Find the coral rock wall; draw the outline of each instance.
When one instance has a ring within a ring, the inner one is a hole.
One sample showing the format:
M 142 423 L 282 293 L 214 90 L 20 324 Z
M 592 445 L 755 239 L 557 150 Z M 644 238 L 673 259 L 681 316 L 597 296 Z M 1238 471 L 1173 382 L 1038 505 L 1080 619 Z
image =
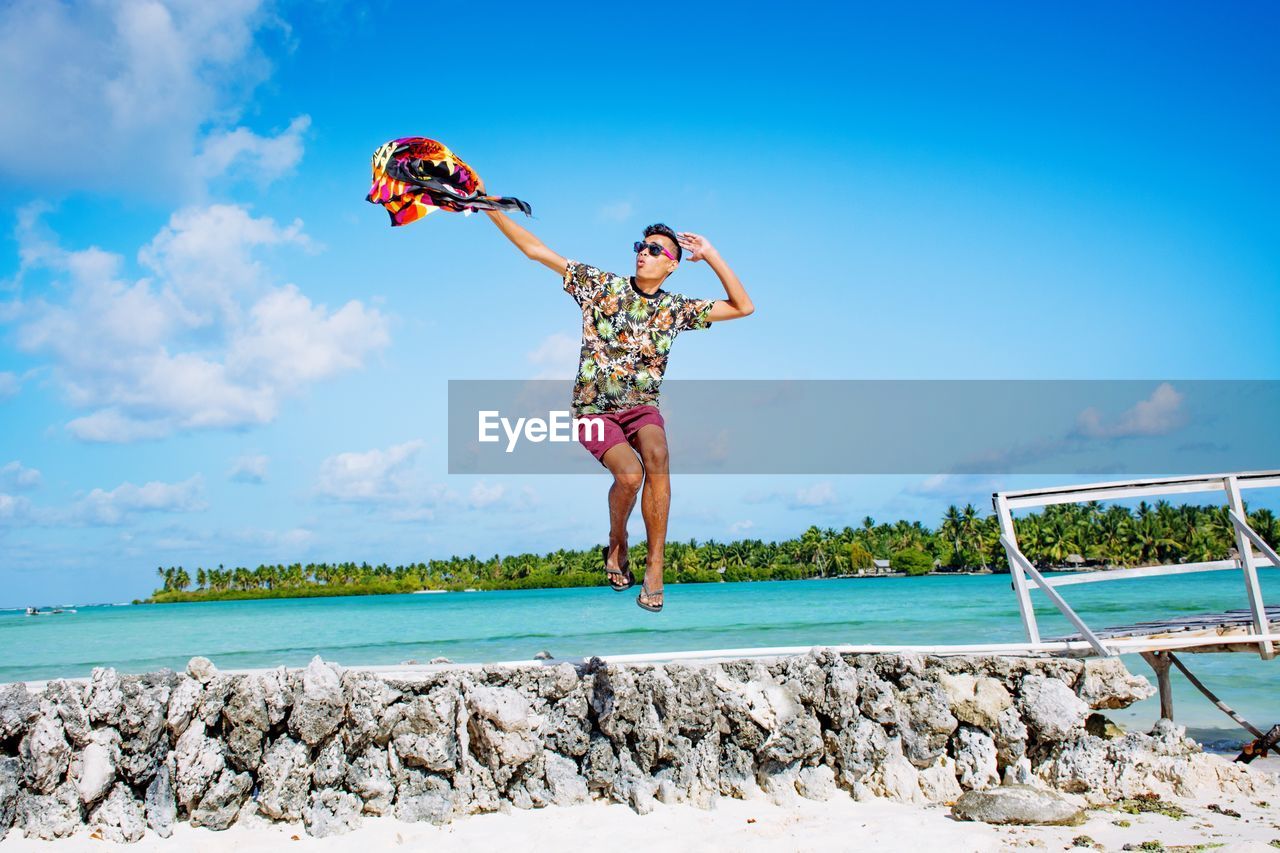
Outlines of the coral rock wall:
M 42 839 L 66 836 L 88 824 L 112 841 L 135 841 L 149 828 L 164 837 L 178 819 L 214 829 L 249 820 L 301 821 L 310 834 L 324 836 L 353 829 L 366 814 L 440 823 L 470 813 L 577 803 L 595 797 L 622 802 L 644 814 L 659 800 L 709 806 L 714 797 L 886 797 L 909 802 L 952 801 L 964 792 L 1010 782 L 1041 784 L 1099 800 L 1141 792 L 1184 795 L 1199 787 L 1252 791 L 1264 777 L 1203 754 L 1171 724 L 1159 723 L 1154 732 L 1103 740 L 1095 710 L 1121 708 L 1150 695 L 1153 688 L 1114 660 L 1080 661 L 994 657 L 848 656 L 819 650 L 797 658 L 695 665 L 562 665 L 445 669 L 409 679 L 340 668 L 315 658 L 307 668 L 242 675 L 222 674 L 205 658 L 193 658 L 185 672 L 122 676 L 97 668 L 88 683 L 51 681 L 38 696 L 17 683 L 0 689 L 0 839 L 11 828 Z

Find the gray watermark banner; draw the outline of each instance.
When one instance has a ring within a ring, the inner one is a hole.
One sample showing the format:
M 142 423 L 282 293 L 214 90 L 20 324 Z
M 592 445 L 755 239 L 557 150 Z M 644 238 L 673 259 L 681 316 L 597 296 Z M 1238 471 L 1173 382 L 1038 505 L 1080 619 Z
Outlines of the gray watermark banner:
M 658 406 L 664 418 L 672 474 L 1019 474 L 1159 476 L 1280 468 L 1280 380 L 669 380 L 662 384 Z M 599 426 L 586 414 L 575 425 L 570 408 L 573 380 L 450 380 L 448 388 L 448 469 L 450 474 L 598 474 L 604 469 L 577 439 L 575 431 Z

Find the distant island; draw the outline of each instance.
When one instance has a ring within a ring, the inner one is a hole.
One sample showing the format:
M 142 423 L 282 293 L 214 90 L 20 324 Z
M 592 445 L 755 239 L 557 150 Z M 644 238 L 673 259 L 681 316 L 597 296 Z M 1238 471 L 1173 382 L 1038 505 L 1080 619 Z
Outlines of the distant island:
M 916 522 L 878 523 L 866 516 L 858 528 L 808 528 L 799 537 L 779 542 L 746 539 L 729 542 L 671 542 L 666 547 L 667 581 L 675 583 L 704 583 L 991 571 L 1009 571 L 994 516 L 981 516 L 973 506 L 950 506 L 935 530 Z M 492 590 L 599 586 L 606 583 L 598 547 L 586 550 L 478 558 L 474 555 L 395 566 L 348 562 L 196 568 L 193 574 L 180 566 L 156 569 L 163 583 L 145 603 L 392 594 L 433 591 Z M 1015 521 L 1021 549 L 1040 569 L 1121 569 L 1131 566 L 1228 558 L 1235 544 L 1224 506 L 1174 505 L 1162 501 L 1133 508 L 1095 503 L 1054 505 Z M 1280 523 L 1269 509 L 1247 513 L 1252 527 L 1273 546 L 1280 547 Z M 648 547 L 642 542 L 630 548 L 630 562 L 637 572 L 644 564 Z

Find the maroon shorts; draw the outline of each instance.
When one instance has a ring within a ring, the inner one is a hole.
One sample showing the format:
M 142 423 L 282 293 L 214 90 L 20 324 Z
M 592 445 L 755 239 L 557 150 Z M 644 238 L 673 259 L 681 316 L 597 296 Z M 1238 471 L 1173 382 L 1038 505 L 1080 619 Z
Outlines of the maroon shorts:
M 578 416 L 581 422 L 578 432 L 578 441 L 604 466 L 603 457 L 612 446 L 624 443 L 631 443 L 639 429 L 648 424 L 654 424 L 665 430 L 664 420 L 657 407 L 650 405 L 643 405 L 624 410 Z M 600 429 L 596 425 L 596 420 L 603 421 L 603 437 L 597 438 Z

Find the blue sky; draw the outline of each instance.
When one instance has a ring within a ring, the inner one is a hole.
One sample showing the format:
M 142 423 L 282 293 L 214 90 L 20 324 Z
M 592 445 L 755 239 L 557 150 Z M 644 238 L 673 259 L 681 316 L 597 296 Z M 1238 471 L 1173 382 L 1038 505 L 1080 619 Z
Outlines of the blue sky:
M 406 5 L 237 2 L 9 3 L 0 12 L 0 198 L 0 606 L 130 599 L 152 590 L 156 566 L 336 560 L 388 561 L 589 547 L 606 536 L 605 477 L 451 478 L 445 462 L 444 399 L 448 379 L 569 376 L 575 365 L 579 317 L 554 275 L 521 257 L 484 218 L 439 214 L 401 230 L 365 200 L 372 149 L 390 137 L 420 134 L 443 140 L 480 171 L 492 191 L 529 200 L 536 216 L 525 224 L 561 255 L 626 272 L 637 231 L 654 220 L 707 235 L 742 278 L 758 309 L 752 317 L 679 338 L 667 378 L 1280 378 L 1280 339 L 1268 331 L 1280 313 L 1278 14 L 1270 4 L 980 4 L 848 8 L 802 3 L 755 16 L 729 5 L 635 7 L 491 5 L 406 16 Z M 787 538 L 807 528 L 907 516 L 932 524 L 949 501 L 987 506 L 995 482 L 985 478 L 687 476 L 675 480 L 670 538 Z M 706 265 L 685 263 L 669 285 L 697 297 L 723 295 Z

